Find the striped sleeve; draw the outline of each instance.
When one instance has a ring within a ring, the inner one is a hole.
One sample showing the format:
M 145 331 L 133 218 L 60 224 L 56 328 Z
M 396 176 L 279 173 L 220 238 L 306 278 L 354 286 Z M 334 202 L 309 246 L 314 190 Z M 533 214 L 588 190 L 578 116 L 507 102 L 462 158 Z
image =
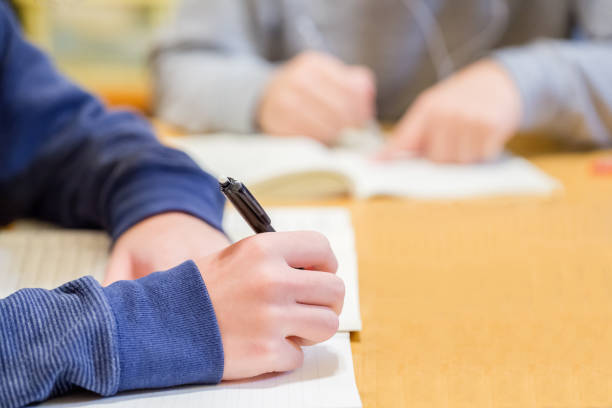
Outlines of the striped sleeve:
M 0 407 L 16 407 L 43 400 L 66 392 L 74 387 L 80 387 L 102 395 L 111 395 L 117 392 L 119 384 L 119 365 L 115 323 L 110 306 L 98 282 L 90 276 L 66 284 L 54 290 L 24 289 L 0 301 Z
M 54 290 L 24 289 L 0 301 L 0 408 L 18 407 L 57 396 L 75 388 L 82 388 L 104 396 L 127 390 L 168 387 L 186 384 L 213 384 L 220 381 L 224 370 L 224 356 L 221 337 L 213 306 L 200 272 L 194 262 L 188 261 L 167 271 L 154 273 L 134 281 L 119 281 L 103 289 L 93 277 L 85 277 L 68 283 Z

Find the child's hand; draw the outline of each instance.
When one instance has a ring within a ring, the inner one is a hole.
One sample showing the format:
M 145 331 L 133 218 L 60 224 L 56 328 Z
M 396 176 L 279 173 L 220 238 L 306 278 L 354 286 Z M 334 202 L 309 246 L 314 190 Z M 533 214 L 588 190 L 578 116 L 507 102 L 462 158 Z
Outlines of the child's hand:
M 325 341 L 337 332 L 339 322 L 338 317 L 342 308 L 345 290 L 343 281 L 335 275 L 337 262 L 328 242 L 323 235 L 313 232 L 277 232 L 256 235 L 245 239 L 217 253 L 196 261 L 201 272 L 211 298 L 221 332 L 225 361 L 223 379 L 236 379 L 256 376 L 264 373 L 288 371 L 299 367 L 303 360 L 303 353 L 300 346 Z
M 495 158 L 502 151 L 507 140 L 517 131 L 521 118 L 521 101 L 519 91 L 511 78 L 499 64 L 490 59 L 475 63 L 421 94 L 414 103 L 394 130 L 391 138 L 381 155 L 384 158 L 391 158 L 398 153 L 412 152 L 438 162 L 470 163 Z
M 273 77 L 268 85 L 260 102 L 257 115 L 257 122 L 262 131 L 268 134 L 283 136 L 307 136 L 328 145 L 334 144 L 343 129 L 361 127 L 374 116 L 375 93 L 376 93 L 374 76 L 368 68 L 356 66 L 348 66 L 334 57 L 324 54 L 312 52 L 306 52 L 297 56 L 282 66 Z
M 187 260 L 200 258 L 223 249 L 229 245 L 229 241 L 225 235 L 198 218 L 182 213 L 160 213 L 136 224 L 121 235 L 115 244 L 106 269 L 106 274 L 103 284 L 108 285 L 119 280 L 132 280 L 140 278 L 157 271 L 167 270 Z

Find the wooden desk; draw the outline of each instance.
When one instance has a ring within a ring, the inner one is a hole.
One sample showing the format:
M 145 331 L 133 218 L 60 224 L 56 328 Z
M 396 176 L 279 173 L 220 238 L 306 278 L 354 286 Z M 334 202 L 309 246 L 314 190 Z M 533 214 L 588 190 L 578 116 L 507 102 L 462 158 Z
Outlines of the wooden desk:
M 501 198 L 451 202 L 428 202 L 392 199 L 361 201 L 343 200 L 324 202 L 330 205 L 344 205 L 350 209 L 355 226 L 360 276 L 360 291 L 363 331 L 352 335 L 353 356 L 358 387 L 365 408 L 420 407 L 513 407 L 602 408 L 612 406 L 612 177 L 595 176 L 590 172 L 593 159 L 606 153 L 559 153 L 560 147 L 549 140 L 514 144 L 514 150 L 524 154 L 545 171 L 563 182 L 565 189 L 562 195 L 546 198 Z
M 591 169 L 593 158 L 604 153 L 559 153 L 563 147 L 548 139 L 517 139 L 511 147 L 564 183 L 564 194 L 548 198 L 518 197 L 449 202 L 432 202 L 392 199 L 362 201 L 342 200 L 308 203 L 315 205 L 343 205 L 350 209 L 355 227 L 360 276 L 360 291 L 363 331 L 351 336 L 357 383 L 365 408 L 420 407 L 513 407 L 602 408 L 612 406 L 612 177 L 593 176 Z
M 351 336 L 358 387 L 365 407 L 612 407 L 612 177 L 594 177 L 589 169 L 595 153 L 547 155 L 534 157 L 533 162 L 565 184 L 565 195 L 551 198 L 507 198 L 447 203 L 383 200 L 344 203 L 352 210 L 358 249 L 363 332 Z

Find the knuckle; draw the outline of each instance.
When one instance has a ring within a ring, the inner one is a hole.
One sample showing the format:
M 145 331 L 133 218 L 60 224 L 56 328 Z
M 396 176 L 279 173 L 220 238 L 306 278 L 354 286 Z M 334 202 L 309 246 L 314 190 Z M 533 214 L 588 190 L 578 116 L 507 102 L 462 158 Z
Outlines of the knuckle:
M 277 275 L 266 268 L 264 268 L 261 273 L 261 276 L 259 280 L 259 285 L 258 292 L 262 299 L 268 301 L 272 301 L 277 300 L 281 297 L 284 292 L 284 286 L 280 283 Z M 271 310 L 267 310 L 267 315 L 273 315 L 275 311 Z
M 260 309 L 256 320 L 253 322 L 257 324 L 259 332 L 265 335 L 269 342 L 273 340 L 282 338 L 281 332 L 283 323 L 287 320 L 287 316 L 280 307 L 268 304 L 268 305 Z
M 306 232 L 310 235 L 310 239 L 317 242 L 321 245 L 321 247 L 327 250 L 331 250 L 331 245 L 329 240 L 326 235 L 320 232 L 316 231 L 308 231 L 310 232 Z
M 326 255 L 330 260 L 331 266 L 334 272 L 337 270 L 338 264 L 337 260 L 332 248 L 331 243 L 327 237 L 323 234 L 319 232 L 315 231 L 306 231 L 306 239 L 316 245 L 316 247 L 321 255 Z
M 335 333 L 336 333 L 339 327 L 339 318 L 337 314 L 331 311 L 325 314 L 321 322 L 321 326 L 325 335 L 328 339 L 330 337 Z
M 269 338 L 264 340 L 259 343 L 259 347 L 260 355 L 265 359 L 269 361 L 276 361 L 279 359 L 279 355 L 280 345 L 276 339 Z
M 279 286 L 284 294 L 289 297 L 298 292 L 302 290 L 304 283 L 300 278 L 296 279 L 292 274 L 283 274 L 283 276 L 279 282 Z
M 266 326 L 273 331 L 275 326 L 279 320 L 280 314 L 278 310 L 274 307 L 269 305 L 269 306 L 265 307 L 262 313 L 262 320 Z
M 245 240 L 248 245 L 248 249 L 251 254 L 257 259 L 264 259 L 270 257 L 274 252 L 274 246 L 270 243 L 266 234 L 259 234 Z
M 332 296 L 333 296 L 335 300 L 339 301 L 343 299 L 344 299 L 346 292 L 346 288 L 343 280 L 335 275 L 334 283 L 335 282 L 332 286 Z
M 330 272 L 335 273 L 337 272 L 339 265 L 338 261 L 335 255 L 331 249 L 330 247 L 331 255 L 331 261 Z

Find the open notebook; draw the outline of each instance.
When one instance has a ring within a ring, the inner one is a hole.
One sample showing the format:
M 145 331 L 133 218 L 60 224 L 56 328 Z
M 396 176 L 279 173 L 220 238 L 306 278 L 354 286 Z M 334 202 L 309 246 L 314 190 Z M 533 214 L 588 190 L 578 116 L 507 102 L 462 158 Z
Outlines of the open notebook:
M 93 275 L 98 281 L 102 280 L 107 259 L 109 243 L 108 238 L 101 232 L 65 230 L 50 228 L 42 230 L 39 225 L 18 224 L 18 228 L 0 233 L 0 283 L 0 299 L 21 288 L 31 287 L 53 288 L 84 275 Z M 357 331 L 361 330 L 356 252 L 350 215 L 347 210 L 335 207 L 319 208 L 292 208 L 274 208 L 268 211 L 274 226 L 278 231 L 303 230 L 316 230 L 328 237 L 339 264 L 338 275 L 345 281 L 346 291 L 344 307 L 340 319 L 340 331 Z M 254 233 L 235 211 L 227 210 L 224 220 L 224 228 L 232 240 L 236 241 Z
M 549 194 L 560 187 L 559 183 L 522 158 L 505 154 L 495 162 L 470 165 L 442 165 L 415 158 L 386 162 L 374 161 L 362 148 L 344 147 L 329 149 L 314 141 L 304 138 L 280 138 L 257 136 L 214 135 L 173 138 L 167 142 L 185 151 L 199 164 L 213 174 L 234 177 L 247 184 L 254 193 L 271 198 L 292 199 L 305 199 L 347 194 L 360 198 L 384 195 L 409 197 L 425 199 L 444 199 L 480 196 L 525 194 Z

